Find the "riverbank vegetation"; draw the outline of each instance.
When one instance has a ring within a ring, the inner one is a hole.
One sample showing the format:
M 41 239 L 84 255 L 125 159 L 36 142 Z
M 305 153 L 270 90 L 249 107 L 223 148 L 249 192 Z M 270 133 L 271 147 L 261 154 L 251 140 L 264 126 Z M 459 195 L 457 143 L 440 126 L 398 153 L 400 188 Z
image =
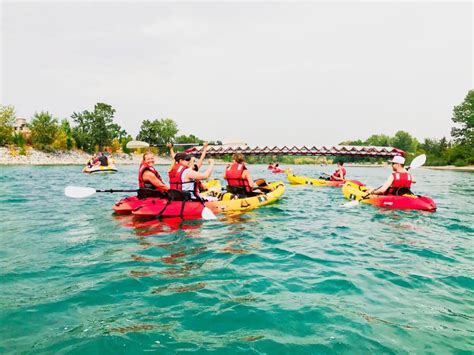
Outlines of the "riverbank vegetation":
M 381 146 L 392 146 L 406 151 L 409 159 L 415 156 L 423 153 L 427 155 L 427 165 L 436 166 L 452 165 L 459 166 L 474 165 L 474 90 L 470 90 L 462 103 L 454 107 L 452 120 L 455 125 L 452 129 L 451 133 L 452 139 L 450 140 L 445 137 L 440 139 L 434 138 L 426 138 L 421 142 L 404 131 L 399 131 L 392 137 L 383 134 L 370 136 L 367 140 L 351 140 L 339 143 L 342 145 L 349 145 L 364 146 L 368 145 Z M 353 158 L 345 158 L 344 161 L 353 161 Z
M 5 146 L 21 155 L 27 154 L 29 147 L 46 152 L 79 150 L 89 153 L 105 150 L 112 152 L 130 153 L 125 145 L 134 138 L 114 121 L 115 109 L 106 103 L 97 103 L 92 110 L 73 112 L 69 118 L 59 119 L 46 111 L 35 113 L 28 123 L 19 124 L 13 106 L 0 106 L 0 146 Z M 407 132 L 399 131 L 393 136 L 375 134 L 364 140 L 359 139 L 340 142 L 339 145 L 369 146 L 382 146 L 395 147 L 406 151 L 409 159 L 424 152 L 427 156 L 427 165 L 439 166 L 444 165 L 464 166 L 474 164 L 474 90 L 470 90 L 462 103 L 454 107 L 452 120 L 454 124 L 450 138 L 429 138 L 419 141 Z M 163 146 L 168 142 L 201 144 L 205 141 L 192 134 L 178 136 L 179 130 L 177 123 L 169 118 L 143 121 L 136 139 Z M 282 164 L 318 164 L 331 162 L 335 159 L 340 159 L 346 162 L 358 162 L 379 163 L 384 161 L 380 158 L 336 157 L 256 156 L 247 158 L 248 163 L 268 163 L 275 160 Z M 154 150 L 162 154 L 168 154 L 167 148 Z M 218 140 L 209 144 L 223 144 Z M 178 151 L 184 148 L 176 147 Z

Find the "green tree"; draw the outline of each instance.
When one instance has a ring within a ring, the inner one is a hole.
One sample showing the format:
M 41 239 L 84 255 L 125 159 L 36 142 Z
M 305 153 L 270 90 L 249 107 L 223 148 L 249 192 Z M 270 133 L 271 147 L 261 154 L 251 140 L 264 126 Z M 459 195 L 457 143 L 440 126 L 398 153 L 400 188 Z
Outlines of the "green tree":
M 6 106 L 0 105 L 0 146 L 2 146 L 11 143 L 13 140 L 13 133 L 14 129 L 13 127 L 15 120 L 15 111 L 13 106 Z
M 120 137 L 126 136 L 126 133 L 118 124 L 114 123 L 113 118 L 116 111 L 110 105 L 103 103 L 97 103 L 92 111 L 85 110 L 81 112 L 74 112 L 71 117 L 76 125 L 71 131 L 78 148 L 88 151 L 92 151 L 97 147 L 101 149 L 106 146 L 110 146 L 115 138 L 120 139 Z
M 31 137 L 33 145 L 37 149 L 49 151 L 53 149 L 51 146 L 56 137 L 59 130 L 57 119 L 52 116 L 49 112 L 41 112 L 39 113 L 35 113 L 29 126 L 31 130 Z
M 65 132 L 64 133 L 66 137 L 66 148 L 67 150 L 71 150 L 72 149 L 74 145 L 74 141 L 72 131 L 72 129 L 69 122 L 65 117 L 61 122 L 60 127 L 61 132 Z
M 120 139 L 121 149 L 123 153 L 129 154 L 130 152 L 130 150 L 126 147 L 127 143 L 133 140 L 133 137 L 130 135 L 126 135 L 128 136 L 123 137 Z
M 166 118 L 168 119 L 152 120 L 154 121 L 147 120 L 143 121 L 137 139 L 152 144 L 165 144 L 171 142 L 173 142 L 178 131 L 177 124 L 172 119 Z
M 454 107 L 453 114 L 452 121 L 459 126 L 453 127 L 451 133 L 456 143 L 470 147 L 474 147 L 474 90 L 470 90 L 464 100 L 460 105 Z
M 380 135 L 373 135 L 369 137 L 366 141 L 364 145 L 375 146 L 388 147 L 392 145 L 392 140 L 393 139 L 388 136 L 383 134 L 378 134 Z
M 194 143 L 203 144 L 204 142 L 205 141 L 192 134 L 188 135 L 190 136 L 184 135 L 177 136 L 174 140 L 174 143 Z
M 407 132 L 403 131 L 398 131 L 395 135 L 392 140 L 392 143 L 393 147 L 403 150 L 407 152 L 415 152 L 418 144 L 418 141 L 414 138 Z

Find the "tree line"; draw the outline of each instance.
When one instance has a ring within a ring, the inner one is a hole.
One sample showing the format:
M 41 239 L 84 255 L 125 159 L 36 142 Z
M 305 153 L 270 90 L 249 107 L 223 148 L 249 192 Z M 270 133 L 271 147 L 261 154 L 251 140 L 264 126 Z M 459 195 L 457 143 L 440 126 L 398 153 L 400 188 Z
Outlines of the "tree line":
M 462 166 L 474 164 L 474 90 L 470 90 L 462 103 L 454 107 L 452 119 L 454 126 L 451 131 L 452 140 L 445 137 L 440 139 L 434 138 L 426 138 L 421 142 L 404 131 L 399 131 L 392 137 L 382 134 L 370 136 L 367 140 L 357 140 L 340 142 L 340 145 L 370 146 L 389 146 L 398 148 L 407 152 L 408 158 L 412 158 L 415 156 L 423 153 L 427 155 L 427 165 L 437 166 L 444 165 L 449 165 Z M 344 161 L 353 161 L 353 158 L 345 158 Z
M 105 103 L 97 103 L 92 110 L 85 110 L 78 112 L 73 112 L 70 119 L 64 118 L 60 120 L 48 112 L 39 112 L 34 114 L 28 126 L 31 134 L 25 135 L 20 132 L 15 132 L 14 127 L 16 116 L 14 106 L 0 106 L 0 146 L 13 145 L 20 148 L 20 154 L 26 154 L 26 146 L 30 145 L 37 149 L 45 151 L 65 151 L 75 149 L 79 149 L 90 153 L 100 151 L 107 147 L 114 152 L 120 151 L 129 153 L 125 145 L 134 138 L 114 121 L 115 108 Z M 392 146 L 406 151 L 409 158 L 422 153 L 427 154 L 427 165 L 452 165 L 461 166 L 474 164 L 474 90 L 470 90 L 462 103 L 454 107 L 452 120 L 454 124 L 451 133 L 451 139 L 444 137 L 440 139 L 434 138 L 426 138 L 422 143 L 405 131 L 399 131 L 393 136 L 381 134 L 375 134 L 364 140 L 359 139 L 341 142 L 340 145 L 371 146 Z M 155 144 L 164 145 L 169 142 L 182 143 L 196 143 L 201 144 L 205 141 L 194 135 L 178 135 L 179 130 L 176 122 L 169 118 L 143 121 L 136 139 Z M 279 157 L 278 160 L 283 163 L 294 163 L 300 160 L 304 162 L 314 162 L 312 158 Z M 249 157 L 249 162 L 270 162 L 273 157 Z M 363 160 L 356 157 L 342 157 L 343 161 L 350 162 Z M 365 161 L 376 162 L 378 158 L 365 158 Z M 219 140 L 209 144 L 223 144 Z M 165 148 L 162 153 L 167 153 Z
M 60 120 L 47 111 L 38 112 L 34 114 L 27 126 L 30 132 L 15 132 L 14 128 L 16 119 L 14 106 L 0 106 L 0 146 L 17 146 L 20 150 L 20 154 L 26 154 L 26 147 L 31 146 L 36 149 L 48 152 L 57 151 L 65 151 L 77 149 L 90 153 L 109 149 L 113 152 L 120 152 L 129 153 L 126 144 L 134 138 L 124 129 L 114 121 L 114 115 L 116 111 L 112 106 L 105 103 L 97 103 L 92 110 L 85 110 L 73 113 L 70 118 L 64 118 Z M 166 119 L 144 120 L 141 125 L 140 131 L 136 138 L 152 144 L 165 144 L 169 142 L 182 143 L 201 143 L 205 141 L 194 135 L 178 135 L 179 129 L 177 124 L 174 120 L 167 118 Z M 218 141 L 210 143 L 217 144 L 223 144 Z

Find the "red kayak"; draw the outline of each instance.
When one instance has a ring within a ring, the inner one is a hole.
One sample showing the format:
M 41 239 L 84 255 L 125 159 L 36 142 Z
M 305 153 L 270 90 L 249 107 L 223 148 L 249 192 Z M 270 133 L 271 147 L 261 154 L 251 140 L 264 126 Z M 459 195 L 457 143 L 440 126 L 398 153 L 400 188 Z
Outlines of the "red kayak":
M 154 217 L 158 216 L 165 217 L 178 217 L 201 218 L 205 205 L 198 201 L 172 201 L 156 198 L 150 198 L 132 211 L 132 214 L 137 217 Z
M 368 198 L 366 202 L 376 206 L 385 208 L 398 209 L 408 209 L 428 211 L 432 212 L 436 211 L 437 207 L 435 201 L 429 197 L 425 196 L 404 196 L 387 195 L 383 196 L 376 196 Z
M 276 173 L 284 173 L 287 171 L 280 168 L 275 168 L 271 170 L 273 171 L 271 172 Z
M 168 201 L 170 200 L 154 197 L 141 199 L 135 196 L 129 196 L 119 201 L 112 206 L 116 214 L 124 215 L 129 214 L 139 217 L 159 216 L 168 218 L 169 217 L 194 218 L 201 218 L 203 210 L 206 206 L 202 203 L 198 201 Z

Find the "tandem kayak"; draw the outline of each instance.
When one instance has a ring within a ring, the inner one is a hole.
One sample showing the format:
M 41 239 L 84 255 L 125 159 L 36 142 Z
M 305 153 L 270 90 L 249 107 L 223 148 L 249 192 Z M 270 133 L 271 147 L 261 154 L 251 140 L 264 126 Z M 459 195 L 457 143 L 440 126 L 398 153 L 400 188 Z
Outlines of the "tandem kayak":
M 118 171 L 115 165 L 110 165 L 106 166 L 92 166 L 91 168 L 87 167 L 83 168 L 82 172 L 85 173 L 91 174 L 93 173 L 97 174 L 98 173 L 114 173 Z
M 214 213 L 239 212 L 247 211 L 273 203 L 281 197 L 285 190 L 285 185 L 281 182 L 273 182 L 264 187 L 260 186 L 263 193 L 254 196 L 246 197 L 240 197 L 229 192 L 222 192 L 216 195 L 217 201 L 205 201 L 204 203 L 197 201 L 169 201 L 164 199 L 154 198 L 150 199 L 137 208 L 132 211 L 132 214 L 137 217 L 196 217 L 201 216 L 202 210 L 206 207 L 210 209 Z M 207 195 L 203 193 L 203 198 Z
M 285 185 L 281 182 L 276 182 L 268 184 L 264 187 L 260 187 L 264 193 L 255 196 L 247 197 L 240 197 L 228 192 L 215 192 L 210 189 L 202 194 L 204 198 L 212 194 L 217 201 L 207 201 L 203 202 L 197 201 L 171 201 L 167 199 L 159 198 L 150 198 L 140 199 L 135 196 L 127 197 L 117 202 L 113 207 L 114 211 L 118 214 L 132 214 L 138 217 L 172 217 L 195 218 L 200 218 L 205 207 L 209 208 L 213 213 L 238 212 L 246 211 L 272 203 L 279 199 L 283 194 L 285 190 Z
M 312 178 L 302 176 L 298 176 L 294 175 L 291 172 L 287 174 L 287 178 L 290 184 L 297 185 L 309 185 L 325 187 L 341 187 L 347 182 L 351 182 L 359 186 L 363 186 L 364 184 L 356 180 L 331 181 L 326 180 L 322 179 Z
M 161 200 L 158 198 L 140 198 L 137 196 L 128 196 L 115 203 L 112 207 L 115 213 L 120 214 L 131 214 L 133 210 L 134 210 L 146 203 L 152 200 Z M 207 191 L 202 193 L 204 196 L 210 192 L 219 193 L 221 192 L 221 185 L 220 180 L 214 179 L 207 181 L 203 182 L 203 185 L 206 190 Z
M 394 209 L 404 209 L 419 210 L 435 212 L 437 207 L 435 202 L 430 197 L 411 194 L 399 195 L 401 196 L 393 195 L 371 195 L 367 196 L 367 192 L 368 188 L 365 186 L 360 186 L 351 182 L 347 182 L 342 188 L 342 192 L 345 198 L 352 200 L 358 200 L 363 203 L 371 204 L 378 207 Z

